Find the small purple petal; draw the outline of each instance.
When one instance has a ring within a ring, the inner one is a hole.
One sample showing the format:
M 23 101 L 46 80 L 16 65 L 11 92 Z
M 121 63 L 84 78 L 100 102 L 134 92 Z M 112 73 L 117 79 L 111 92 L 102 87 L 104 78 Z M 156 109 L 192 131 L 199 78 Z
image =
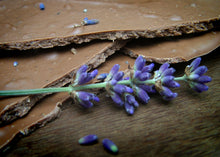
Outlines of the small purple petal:
M 93 105 L 93 103 L 89 101 L 80 101 L 79 99 L 79 103 L 84 107 L 87 108 L 91 108 Z
M 86 65 L 82 65 L 77 72 L 77 73 L 81 73 L 80 74 L 87 71 L 88 66 Z
M 154 85 L 148 85 L 142 84 L 144 85 L 137 85 L 148 93 L 156 93 L 156 90 Z
M 199 56 L 198 58 L 194 59 L 190 65 L 188 65 L 192 68 L 190 68 L 190 72 L 193 72 L 199 65 L 201 61 L 201 59 Z
M 150 98 L 148 95 L 142 88 L 136 87 L 137 94 L 136 92 L 137 97 L 141 100 L 139 101 L 141 101 L 146 104 L 146 102 L 147 104 Z
M 161 92 L 160 90 L 160 95 L 163 96 L 163 99 L 168 100 L 170 100 L 176 97 L 177 97 L 177 93 L 173 93 L 169 88 L 163 86 L 163 90 Z
M 125 101 L 125 106 L 124 104 L 126 112 L 130 115 L 133 115 L 134 113 L 134 107 L 130 104 L 126 102 Z
M 131 77 L 127 77 L 123 78 L 123 80 L 129 80 L 130 78 Z
M 201 66 L 197 68 L 192 72 L 192 74 L 196 74 L 200 76 L 207 72 L 208 68 L 205 66 Z
M 165 76 L 169 76 L 173 75 L 176 70 L 173 68 L 169 68 L 165 70 L 162 75 Z
M 195 82 L 191 82 L 190 85 L 191 88 L 196 91 L 200 93 L 204 91 L 207 91 L 208 90 L 208 86 L 202 83 Z
M 113 75 L 112 76 L 117 73 L 120 67 L 120 65 L 119 64 L 115 64 L 110 71 L 109 75 Z
M 138 81 L 141 74 L 141 71 L 137 70 L 136 72 L 135 70 L 134 77 L 134 78 L 138 79 Z
M 116 93 L 121 94 L 125 91 L 125 86 L 120 84 L 117 84 L 113 86 L 113 89 Z
M 107 139 L 103 139 L 102 143 L 104 148 L 109 152 L 114 154 L 118 153 L 118 148 L 114 143 L 114 142 L 106 138 Z
M 196 81 L 200 83 L 206 83 L 211 82 L 212 78 L 208 76 L 202 75 L 204 76 L 199 77 Z
M 90 77 L 95 78 L 98 73 L 98 70 L 96 69 L 89 74 L 92 76 Z
M 125 86 L 125 91 L 123 92 L 132 93 L 133 93 L 133 89 L 127 86 Z
M 162 82 L 164 86 L 165 85 L 169 84 L 170 81 L 173 81 L 174 77 L 175 76 L 166 76 L 162 78 Z
M 115 86 L 117 83 L 118 82 L 114 79 L 113 79 L 109 81 L 112 86 Z
M 88 135 L 83 137 L 78 140 L 78 143 L 81 145 L 87 145 L 96 143 L 98 139 L 97 135 L 95 135 L 91 134 L 93 135 Z
M 117 80 L 118 81 L 122 79 L 124 75 L 124 72 L 120 71 L 118 72 L 115 74 L 114 73 L 113 79 Z
M 140 106 L 139 105 L 137 101 L 136 101 L 134 96 L 129 94 L 128 93 L 125 97 L 127 102 L 130 104 L 132 104 L 136 107 Z
M 79 86 L 80 85 L 87 83 L 87 74 L 88 73 L 84 72 L 83 73 L 82 72 L 76 80 L 76 82 Z
M 142 72 L 151 72 L 152 71 L 154 67 L 154 63 L 151 63 L 151 64 L 143 67 Z
M 169 68 L 170 64 L 169 63 L 165 63 L 161 65 L 159 69 L 159 72 L 162 73 L 167 69 Z
M 114 102 L 119 106 L 123 106 L 124 103 L 121 98 L 120 95 L 114 92 L 112 92 L 111 97 Z
M 139 77 L 140 82 L 141 81 L 145 81 L 151 77 L 151 74 L 147 72 L 143 72 L 145 73 L 141 73 Z
M 103 73 L 97 76 L 98 81 L 99 80 L 104 80 L 108 75 L 108 73 Z
M 142 70 L 142 69 L 144 66 L 146 61 L 142 56 L 138 56 L 138 57 L 135 62 L 134 64 L 134 68 L 135 72 L 137 70 Z

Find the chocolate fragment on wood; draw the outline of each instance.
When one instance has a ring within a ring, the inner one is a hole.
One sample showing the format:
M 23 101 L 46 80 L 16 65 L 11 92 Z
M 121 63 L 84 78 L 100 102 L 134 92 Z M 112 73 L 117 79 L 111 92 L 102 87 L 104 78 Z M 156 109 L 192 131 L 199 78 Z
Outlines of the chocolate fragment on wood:
M 140 4 L 133 1 L 122 0 L 111 2 L 95 2 L 91 0 L 87 3 L 78 1 L 71 1 L 65 2 L 61 0 L 53 1 L 54 0 L 49 0 L 44 4 L 49 7 L 43 11 L 39 10 L 38 4 L 31 3 L 28 1 L 0 1 L 0 6 L 2 6 L 0 10 L 0 28 L 0 49 L 17 49 L 21 50 L 41 48 L 51 48 L 57 46 L 63 46 L 72 43 L 79 43 L 88 42 L 95 39 L 106 39 L 111 40 L 137 38 L 142 37 L 147 38 L 151 38 L 169 36 L 179 36 L 183 34 L 189 34 L 197 32 L 203 32 L 220 26 L 219 22 L 220 20 L 220 3 L 216 0 L 211 0 L 207 1 L 199 0 L 193 3 L 191 0 L 179 1 L 175 1 L 169 0 L 165 1 L 161 0 L 152 1 L 146 0 L 142 0 Z M 89 8 L 88 17 L 94 19 L 99 19 L 99 24 L 95 25 L 72 28 L 76 24 L 80 24 L 85 15 L 82 11 L 85 8 Z M 59 14 L 56 12 L 62 12 Z
M 167 37 L 163 38 L 145 39 L 131 40 L 125 47 L 121 49 L 122 52 L 132 57 L 136 58 L 138 55 L 142 55 L 147 61 L 152 62 L 163 63 L 167 62 L 171 63 L 175 63 L 188 61 L 192 59 L 209 53 L 215 49 L 219 46 L 220 46 L 220 31 L 212 31 L 214 32 L 210 32 L 201 34 L 191 35 L 179 37 Z
M 74 45 L 78 52 L 75 56 L 71 52 L 72 47 L 58 48 L 49 50 L 40 50 L 35 53 L 25 52 L 24 54 L 12 52 L 2 53 L 0 61 L 1 68 L 0 75 L 0 89 L 3 90 L 29 89 L 47 87 L 57 87 L 66 85 L 71 82 L 76 71 L 81 65 L 86 64 L 88 65 L 89 69 L 95 68 L 106 60 L 106 58 L 125 45 L 126 41 L 117 41 L 113 42 L 107 41 L 100 42 L 94 42 L 84 45 Z M 33 107 L 35 103 L 47 95 L 48 94 L 39 94 L 37 95 L 26 96 L 18 97 L 1 97 L 0 102 L 0 125 L 10 122 L 27 114 L 32 107 Z M 19 62 L 19 66 L 15 67 L 14 68 L 12 64 L 15 58 Z

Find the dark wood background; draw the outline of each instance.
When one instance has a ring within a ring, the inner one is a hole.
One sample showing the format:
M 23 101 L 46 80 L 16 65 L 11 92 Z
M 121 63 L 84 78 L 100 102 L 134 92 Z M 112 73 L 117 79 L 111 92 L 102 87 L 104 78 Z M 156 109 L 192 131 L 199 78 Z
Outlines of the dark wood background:
M 181 82 L 181 87 L 177 89 L 173 90 L 179 94 L 177 98 L 169 102 L 163 101 L 159 95 L 151 95 L 151 99 L 147 105 L 140 105 L 133 116 L 128 116 L 123 109 L 117 108 L 110 98 L 106 98 L 106 92 L 99 95 L 101 102 L 97 104 L 89 110 L 85 110 L 75 105 L 70 102 L 65 105 L 59 118 L 34 132 L 30 135 L 23 138 L 13 145 L 12 149 L 5 155 L 8 156 L 96 156 L 100 157 L 107 156 L 113 156 L 104 150 L 101 142 L 103 138 L 108 138 L 114 141 L 117 145 L 119 149 L 117 156 L 125 157 L 132 156 L 160 156 L 164 157 L 171 156 L 208 156 L 215 157 L 220 156 L 220 66 L 220 62 L 219 53 L 220 49 L 217 50 L 207 55 L 202 57 L 202 64 L 208 67 L 207 75 L 211 76 L 213 81 L 208 84 L 210 88 L 207 92 L 199 94 L 190 89 L 184 82 Z M 78 139 L 88 134 L 97 134 L 99 138 L 99 143 L 89 146 L 82 146 L 78 144 Z M 181 63 L 173 65 L 178 71 L 182 71 L 178 75 L 183 75 L 184 68 L 188 63 Z

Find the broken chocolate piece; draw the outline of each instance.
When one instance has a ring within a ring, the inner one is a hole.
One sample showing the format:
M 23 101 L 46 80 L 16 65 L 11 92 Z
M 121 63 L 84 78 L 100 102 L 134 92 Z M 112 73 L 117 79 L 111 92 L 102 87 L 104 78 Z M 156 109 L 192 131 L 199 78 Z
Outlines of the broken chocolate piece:
M 139 55 L 142 55 L 147 61 L 152 62 L 163 63 L 167 62 L 171 63 L 175 63 L 188 61 L 199 56 L 201 56 L 207 54 L 215 49 L 219 46 L 220 46 L 220 32 L 218 31 L 214 31 L 216 32 L 211 32 L 203 34 L 180 37 L 172 37 L 148 39 L 143 39 L 133 40 L 128 43 L 121 51 L 130 56 L 135 58 Z
M 100 42 L 94 42 L 84 45 L 74 45 L 78 53 L 76 54 L 71 53 L 71 46 L 62 48 L 58 48 L 49 50 L 39 50 L 35 53 L 25 52 L 22 54 L 18 52 L 9 52 L 1 54 L 0 63 L 1 68 L 0 75 L 0 90 L 4 90 L 29 89 L 47 87 L 55 87 L 62 86 L 66 85 L 71 82 L 76 71 L 81 65 L 86 64 L 88 65 L 89 69 L 94 68 L 104 62 L 106 58 L 125 45 L 126 41 L 118 41 L 114 42 L 106 41 Z M 27 114 L 29 110 L 33 107 L 35 103 L 45 96 L 47 94 L 35 95 L 19 97 L 0 97 L 0 125 L 10 122 L 14 120 Z M 15 67 L 12 65 L 15 60 L 19 62 L 19 66 Z
M 140 4 L 135 1 L 120 0 L 112 2 L 110 1 L 96 1 L 90 0 L 85 2 L 75 1 L 49 0 L 43 4 L 48 8 L 43 11 L 39 10 L 38 2 L 33 0 L 32 2 L 28 1 L 0 1 L 0 49 L 16 49 L 23 50 L 37 48 L 50 48 L 56 46 L 63 46 L 72 43 L 79 43 L 88 42 L 95 39 L 107 39 L 111 40 L 122 39 L 137 38 L 142 37 L 149 38 L 169 36 L 179 36 L 183 34 L 187 34 L 206 31 L 219 26 L 220 16 L 220 4 L 218 0 L 211 0 L 207 1 L 201 0 L 194 2 L 190 0 L 179 1 L 167 0 L 168 1 L 158 0 L 152 1 L 146 0 L 142 0 Z M 85 8 L 89 9 L 86 15 L 90 19 L 99 19 L 99 24 L 86 26 L 74 28 L 74 25 L 80 25 L 86 14 L 81 11 Z

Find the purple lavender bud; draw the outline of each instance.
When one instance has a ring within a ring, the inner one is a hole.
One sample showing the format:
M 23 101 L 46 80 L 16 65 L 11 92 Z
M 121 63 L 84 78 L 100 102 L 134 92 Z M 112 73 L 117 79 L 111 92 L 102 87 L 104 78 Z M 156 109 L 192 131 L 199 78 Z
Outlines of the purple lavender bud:
M 44 10 L 45 9 L 45 5 L 43 3 L 39 3 L 39 6 L 40 10 Z
M 163 86 L 163 90 L 159 92 L 161 96 L 162 96 L 164 100 L 171 100 L 176 97 L 177 97 L 177 93 L 173 93 L 169 88 Z
M 128 102 L 124 102 L 126 103 L 124 104 L 126 112 L 130 115 L 133 115 L 134 113 L 134 107 L 130 104 Z
M 114 142 L 106 138 L 107 139 L 103 139 L 102 143 L 104 148 L 109 152 L 114 154 L 118 153 L 118 148 L 114 143 Z
M 148 65 L 143 67 L 142 72 L 151 72 L 152 71 L 154 67 L 154 63 L 152 63 Z
M 129 94 L 126 94 L 125 99 L 126 97 L 126 101 L 130 104 L 134 105 L 136 107 L 140 106 L 139 105 L 137 101 L 136 101 L 134 96 Z
M 199 65 L 201 61 L 201 58 L 199 57 L 193 60 L 193 62 L 188 66 L 191 67 L 190 70 L 190 72 L 193 72 Z
M 133 93 L 133 89 L 127 86 L 123 87 L 125 88 L 124 91 L 125 92 L 129 93 Z
M 85 101 L 79 100 L 80 105 L 86 108 L 89 108 L 93 107 L 93 103 L 89 101 Z
M 109 83 L 113 86 L 115 86 L 117 83 L 118 82 L 114 79 L 110 80 Z
M 110 71 L 109 75 L 113 75 L 112 76 L 117 73 L 120 67 L 120 65 L 119 64 L 115 64 Z
M 93 19 L 87 20 L 89 19 L 83 21 L 85 25 L 91 25 L 99 23 L 99 20 L 95 19 Z
M 169 76 L 173 75 L 176 70 L 173 68 L 169 68 L 167 69 L 163 72 L 163 76 Z
M 147 104 L 150 98 L 148 95 L 143 89 L 136 86 L 135 88 L 136 92 L 136 95 L 139 99 L 141 101 L 146 104 Z
M 117 84 L 113 86 L 113 89 L 116 93 L 121 94 L 125 91 L 125 86 L 120 84 Z
M 149 85 L 141 84 L 143 85 L 139 85 L 137 86 L 141 88 L 148 93 L 156 93 L 155 85 Z
M 192 72 L 192 74 L 196 74 L 200 76 L 207 72 L 208 68 L 205 66 L 201 66 L 197 68 Z
M 139 77 L 140 82 L 141 81 L 145 81 L 151 77 L 151 74 L 147 72 L 143 72 L 145 73 L 141 73 Z
M 91 134 L 93 135 L 88 135 L 83 137 L 78 140 L 78 143 L 81 145 L 88 145 L 96 143 L 98 139 L 97 135 L 95 135 Z
M 118 81 L 119 81 L 123 78 L 124 74 L 124 72 L 120 71 L 115 74 L 114 75 L 112 79 L 114 79 Z
M 79 99 L 83 101 L 89 101 L 94 100 L 98 102 L 99 102 L 99 98 L 94 94 L 88 92 L 80 91 L 76 93 Z
M 208 76 L 202 75 L 204 76 L 199 77 L 196 81 L 200 83 L 206 83 L 211 82 L 212 78 Z
M 88 73 L 84 72 L 80 74 L 78 78 L 76 78 L 75 83 L 79 85 L 81 85 L 87 82 L 87 74 Z
M 142 70 L 144 66 L 146 61 L 142 56 L 137 56 L 139 57 L 135 60 L 134 67 L 135 72 L 136 70 L 140 70 L 141 71 Z
M 80 74 L 87 71 L 88 66 L 86 65 L 82 65 L 77 72 L 78 73 Z
M 104 80 L 108 75 L 108 73 L 103 73 L 97 76 L 98 81 L 99 80 Z
M 190 84 L 189 84 L 192 89 L 200 93 L 204 91 L 207 91 L 208 90 L 208 86 L 202 83 L 194 82 L 190 82 Z
M 90 74 L 93 80 L 94 77 L 95 78 L 98 73 L 98 70 L 96 68 L 95 70 L 90 73 Z
M 169 63 L 165 63 L 161 65 L 159 69 L 159 73 L 161 73 L 161 74 L 166 70 L 169 68 L 170 64 Z
M 121 98 L 120 95 L 114 92 L 112 92 L 111 95 L 112 100 L 119 106 L 123 106 L 124 103 Z
M 138 70 L 134 72 L 134 78 L 138 79 L 138 81 L 141 74 L 141 71 Z

